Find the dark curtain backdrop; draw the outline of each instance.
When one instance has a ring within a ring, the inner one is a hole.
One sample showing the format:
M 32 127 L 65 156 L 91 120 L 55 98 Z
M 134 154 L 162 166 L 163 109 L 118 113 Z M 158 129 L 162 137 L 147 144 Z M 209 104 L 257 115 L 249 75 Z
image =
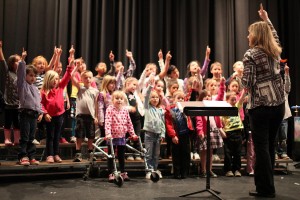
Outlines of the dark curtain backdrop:
M 69 47 L 73 44 L 76 50 L 76 57 L 83 57 L 86 61 L 88 68 L 92 70 L 99 61 L 109 62 L 108 55 L 111 50 L 115 53 L 116 59 L 123 61 L 124 65 L 129 66 L 125 54 L 126 49 L 132 51 L 137 64 L 136 76 L 139 76 L 148 62 L 158 62 L 157 54 L 160 48 L 165 53 L 170 50 L 173 56 L 170 62 L 180 68 L 181 78 L 185 76 L 187 63 L 195 59 L 203 62 L 207 44 L 212 48 L 211 62 L 218 61 L 222 63 L 225 77 L 232 73 L 232 66 L 235 61 L 242 59 L 244 53 L 248 47 L 247 30 L 249 24 L 260 19 L 258 15 L 259 3 L 262 2 L 279 34 L 283 48 L 282 58 L 288 58 L 288 63 L 290 67 L 292 83 L 292 89 L 290 97 L 290 105 L 300 104 L 299 87 L 299 62 L 297 56 L 299 45 L 300 26 L 298 22 L 300 18 L 299 15 L 300 1 L 296 0 L 174 0 L 86 0 L 82 1 L 72 0 L 0 0 L 0 40 L 3 40 L 3 47 L 6 58 L 10 55 L 21 52 L 23 46 L 28 52 L 27 62 L 30 63 L 35 56 L 42 55 L 50 60 L 55 45 L 63 47 L 62 63 L 66 65 Z

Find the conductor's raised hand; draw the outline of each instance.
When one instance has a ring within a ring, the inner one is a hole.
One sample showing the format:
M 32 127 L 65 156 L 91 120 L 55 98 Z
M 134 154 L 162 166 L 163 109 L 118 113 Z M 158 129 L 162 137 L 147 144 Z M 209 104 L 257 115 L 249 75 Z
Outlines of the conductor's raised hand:
M 258 13 L 260 17 L 263 21 L 267 21 L 269 18 L 268 19 L 268 14 L 264 9 L 262 3 L 260 5 L 260 11 L 259 9 Z

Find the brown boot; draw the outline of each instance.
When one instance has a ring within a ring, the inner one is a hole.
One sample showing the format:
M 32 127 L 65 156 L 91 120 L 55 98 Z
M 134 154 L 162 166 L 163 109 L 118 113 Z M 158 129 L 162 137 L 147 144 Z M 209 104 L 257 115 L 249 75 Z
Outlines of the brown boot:
M 13 145 L 11 141 L 11 130 L 9 129 L 4 129 L 4 134 L 5 140 L 4 144 L 5 142 L 5 146 L 12 146 Z
M 20 130 L 18 129 L 14 129 L 14 143 L 15 147 L 17 145 L 19 145 L 20 141 L 19 143 L 20 139 Z

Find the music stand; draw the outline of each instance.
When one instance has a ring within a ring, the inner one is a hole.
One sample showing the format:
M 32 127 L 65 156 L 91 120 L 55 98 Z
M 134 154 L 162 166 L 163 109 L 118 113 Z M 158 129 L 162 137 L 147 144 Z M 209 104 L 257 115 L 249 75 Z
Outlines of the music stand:
M 207 116 L 207 146 L 206 167 L 206 188 L 203 190 L 179 196 L 184 197 L 204 192 L 208 192 L 219 199 L 223 199 L 218 195 L 221 192 L 211 189 L 210 186 L 210 144 L 210 122 L 209 117 L 212 116 L 237 116 L 238 114 L 238 108 L 236 107 L 232 107 L 231 105 L 224 101 L 192 101 L 188 102 L 178 102 L 178 106 L 181 111 L 183 111 L 184 114 L 188 116 Z

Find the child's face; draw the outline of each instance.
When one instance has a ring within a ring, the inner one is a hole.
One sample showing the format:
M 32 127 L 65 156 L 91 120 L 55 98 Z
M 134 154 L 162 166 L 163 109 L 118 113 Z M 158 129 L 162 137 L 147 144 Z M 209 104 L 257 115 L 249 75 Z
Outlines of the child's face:
M 96 67 L 96 72 L 97 70 L 98 74 L 102 74 L 101 75 L 105 73 L 106 73 L 107 69 L 106 64 L 105 63 L 101 63 Z
M 163 92 L 164 87 L 164 83 L 162 81 L 158 81 L 156 85 L 155 86 L 155 90 L 159 93 Z
M 228 98 L 227 103 L 228 103 L 232 106 L 236 106 L 234 105 L 238 102 L 237 101 L 236 95 L 232 95 Z
M 137 83 L 138 85 L 137 81 L 132 81 L 126 85 L 126 90 L 129 92 L 134 93 L 137 87 Z
M 212 69 L 211 68 L 211 72 L 214 78 L 221 78 L 222 73 L 222 69 L 220 65 L 214 65 Z
M 239 85 L 236 81 L 232 81 L 228 87 L 229 91 L 236 92 L 236 94 L 239 90 Z
M 36 64 L 36 66 L 35 66 L 39 74 L 41 74 L 45 72 L 46 63 L 41 59 L 39 59 Z
M 119 109 L 122 108 L 123 104 L 124 106 L 124 98 L 120 96 L 117 96 L 113 98 L 112 102 L 115 107 Z
M 177 102 L 183 102 L 184 100 L 184 95 L 183 94 L 179 94 L 175 96 L 174 101 L 175 105 Z
M 56 72 L 60 75 L 62 72 L 62 64 L 60 63 L 56 68 Z
M 174 84 L 169 88 L 169 92 L 172 94 L 177 91 L 179 87 L 178 84 Z
M 170 78 L 174 79 L 178 79 L 179 77 L 179 73 L 178 69 L 174 69 L 176 70 L 173 70 L 169 76 Z
M 151 73 L 155 75 L 156 74 L 156 70 L 157 70 L 155 65 L 151 64 L 149 64 L 146 69 L 146 77 L 149 77 Z
M 190 68 L 190 72 L 193 74 L 197 73 L 198 70 L 200 70 L 200 67 L 197 62 L 193 61 L 192 63 L 191 61 Z
M 58 87 L 59 81 L 59 76 L 58 75 L 54 77 L 51 83 L 51 88 L 55 88 Z
M 212 100 L 211 94 L 208 90 L 207 95 L 202 99 L 205 100 Z
M 91 86 L 92 79 L 93 77 L 92 73 L 88 72 L 89 73 L 84 73 L 81 78 L 81 80 L 85 87 L 88 88 Z
M 236 72 L 241 75 L 242 75 L 244 70 L 244 66 L 243 63 L 239 63 L 235 66 L 234 71 Z
M 19 63 L 21 59 L 19 56 L 16 56 L 15 59 L 15 61 L 13 65 L 13 69 L 12 69 L 15 73 L 17 71 Z
M 122 62 L 116 62 L 115 65 L 115 70 L 117 74 L 119 72 L 121 67 L 123 66 Z
M 32 84 L 36 81 L 36 74 L 32 72 L 30 72 L 26 74 L 26 82 L 31 85 Z
M 157 92 L 152 91 L 150 95 L 150 101 L 149 101 L 152 106 L 157 107 L 159 103 L 159 97 L 157 93 Z
M 212 95 L 218 94 L 217 93 L 217 85 L 216 81 L 211 82 L 208 86 L 207 89 L 210 93 Z
M 107 89 L 109 92 L 113 92 L 115 90 L 116 84 L 115 82 L 111 82 L 107 85 Z

